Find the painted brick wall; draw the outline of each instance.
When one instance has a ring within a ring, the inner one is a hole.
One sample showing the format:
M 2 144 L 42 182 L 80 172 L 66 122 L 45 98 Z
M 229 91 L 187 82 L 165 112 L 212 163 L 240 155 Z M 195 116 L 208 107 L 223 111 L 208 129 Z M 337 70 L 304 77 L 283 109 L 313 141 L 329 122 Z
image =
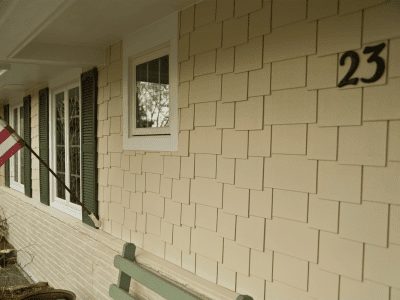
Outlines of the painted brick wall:
M 77 295 L 77 299 L 93 300 L 102 299 L 108 299 L 108 288 L 111 283 L 116 282 L 118 275 L 117 269 L 113 267 L 113 257 L 122 250 L 123 241 L 84 225 L 80 221 L 55 210 L 10 189 L 0 188 L 1 207 L 5 210 L 8 220 L 10 230 L 8 239 L 18 251 L 18 261 L 27 273 L 32 276 L 35 281 L 47 281 L 52 287 L 71 290 Z
M 106 66 L 100 69 L 98 114 L 100 215 L 106 232 L 137 245 L 212 282 L 240 293 L 248 293 L 256 299 L 280 300 L 287 299 L 395 300 L 400 299 L 400 97 L 400 5 L 398 1 L 321 0 L 273 1 L 249 0 L 203 1 L 180 12 L 179 60 L 180 64 L 179 108 L 180 120 L 179 151 L 171 153 L 155 153 L 122 151 L 121 43 L 110 46 Z M 370 78 L 376 68 L 374 63 L 368 64 L 362 50 L 365 45 L 374 45 L 385 41 L 386 47 L 380 55 L 386 60 L 386 70 L 380 81 L 338 89 L 336 85 L 349 68 L 349 60 L 344 67 L 338 64 L 340 55 L 346 50 L 356 50 L 362 59 L 355 76 Z

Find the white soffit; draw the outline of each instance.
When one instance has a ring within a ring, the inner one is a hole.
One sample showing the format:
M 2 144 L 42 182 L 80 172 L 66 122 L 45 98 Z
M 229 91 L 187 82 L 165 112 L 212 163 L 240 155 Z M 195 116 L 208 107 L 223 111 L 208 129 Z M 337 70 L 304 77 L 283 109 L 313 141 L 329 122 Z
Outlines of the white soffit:
M 14 0 L 23 2 L 28 1 L 55 1 L 61 3 L 54 17 L 50 14 L 39 29 L 11 52 L 8 59 L 15 62 L 49 64 L 54 64 L 68 66 L 90 66 L 104 63 L 105 49 L 109 45 L 122 39 L 126 36 L 175 12 L 195 2 L 194 0 L 35 0 Z M 67 1 L 68 5 L 62 3 L 59 1 Z M 1 29 L 0 31 L 0 43 L 2 40 Z
M 0 48 L 0 59 L 11 58 L 26 45 L 51 22 L 70 5 L 76 0 L 1 0 L 0 5 L 0 41 L 2 46 Z
M 12 94 L 13 95 L 22 93 L 33 86 L 42 83 L 46 83 L 59 74 L 65 72 L 66 68 L 62 66 L 43 65 L 33 64 L 22 64 L 10 63 L 10 71 L 1 76 L 0 77 L 0 99 L 11 98 Z
M 98 47 L 105 47 L 112 43 L 120 40 L 128 34 L 136 31 L 141 28 L 165 17 L 195 2 L 194 0 L 79 0 L 72 5 L 56 20 L 39 34 L 34 42 L 49 44 L 49 43 L 73 46 Z
M 78 67 L 85 67 L 104 64 L 106 46 L 118 41 L 133 32 L 196 2 L 195 0 L 0 0 L 0 63 L 11 63 L 11 69 L 0 78 L 0 99 L 6 99 L 13 102 L 12 98 L 19 98 L 21 92 L 39 84 L 45 83 L 60 74 Z

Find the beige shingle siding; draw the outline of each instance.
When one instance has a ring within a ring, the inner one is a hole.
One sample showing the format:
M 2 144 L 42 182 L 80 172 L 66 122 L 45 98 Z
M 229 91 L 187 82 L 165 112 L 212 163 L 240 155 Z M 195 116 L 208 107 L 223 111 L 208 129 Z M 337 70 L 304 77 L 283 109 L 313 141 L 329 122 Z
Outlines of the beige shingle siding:
M 181 120 L 179 151 L 170 153 L 125 152 L 113 145 L 120 140 L 118 120 L 110 117 L 121 117 L 120 74 L 116 74 L 120 48 L 118 44 L 111 47 L 112 66 L 106 65 L 101 71 L 99 125 L 102 129 L 99 144 L 100 191 L 104 230 L 118 237 L 129 237 L 140 246 L 208 280 L 238 292 L 251 294 L 257 299 L 352 299 L 381 294 L 387 300 L 390 286 L 393 299 L 400 288 L 397 269 L 400 263 L 398 223 L 399 209 L 399 138 L 400 134 L 398 90 L 400 37 L 399 11 L 390 3 L 379 1 L 328 1 L 321 7 L 320 1 L 296 1 L 296 9 L 288 10 L 284 1 L 261 1 L 217 0 L 191 7 L 181 13 L 180 45 L 181 77 L 179 103 Z M 343 51 L 356 50 L 362 59 L 356 76 L 369 77 L 376 65 L 367 63 L 361 47 L 384 41 L 388 45 L 381 55 L 386 61 L 387 70 L 382 79 L 371 85 L 364 84 L 338 89 L 336 85 L 348 69 L 348 63 L 340 67 L 338 60 Z M 111 186 L 119 187 L 115 179 L 121 173 L 127 183 L 121 190 L 131 194 L 130 208 L 107 195 Z M 121 153 L 121 167 L 124 155 L 129 156 L 130 166 L 119 172 L 116 165 L 110 166 L 110 154 Z M 161 221 L 161 232 L 154 230 L 154 217 Z M 137 186 L 132 191 L 127 186 Z

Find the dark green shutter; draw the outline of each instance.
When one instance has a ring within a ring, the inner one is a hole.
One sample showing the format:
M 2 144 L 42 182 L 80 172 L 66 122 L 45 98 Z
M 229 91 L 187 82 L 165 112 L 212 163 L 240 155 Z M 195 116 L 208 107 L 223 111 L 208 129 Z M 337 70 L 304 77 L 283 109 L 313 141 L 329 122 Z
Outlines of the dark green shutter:
M 4 167 L 5 173 L 5 185 L 6 187 L 10 187 L 10 166 L 9 161 L 8 159 L 5 163 Z M 4 108 L 4 119 L 8 124 L 9 122 L 9 105 L 5 105 Z
M 23 110 L 24 114 L 23 118 L 24 126 L 23 138 L 28 145 L 31 145 L 31 97 L 30 95 L 23 98 Z M 26 147 L 24 150 L 24 185 L 25 195 L 32 198 L 32 181 L 31 177 L 32 173 L 31 164 L 31 153 Z
M 81 134 L 82 156 L 82 201 L 88 209 L 98 217 L 98 198 L 97 200 L 98 186 L 97 157 L 97 85 L 98 73 L 96 68 L 86 72 L 81 75 L 81 115 L 82 121 Z M 94 224 L 88 216 L 86 212 L 83 211 L 82 218 L 83 222 L 94 227 Z
M 49 92 L 48 87 L 39 91 L 39 155 L 48 165 L 49 161 Z M 41 163 L 39 167 L 40 183 L 40 199 L 41 203 L 48 205 L 50 204 L 49 193 L 49 171 Z

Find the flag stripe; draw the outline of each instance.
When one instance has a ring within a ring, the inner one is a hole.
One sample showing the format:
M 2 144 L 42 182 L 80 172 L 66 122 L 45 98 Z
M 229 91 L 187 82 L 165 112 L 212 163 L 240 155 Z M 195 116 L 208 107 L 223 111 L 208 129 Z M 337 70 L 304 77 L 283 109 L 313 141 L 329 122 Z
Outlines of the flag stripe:
M 24 146 L 21 143 L 17 142 L 3 154 L 0 158 L 0 166 L 1 166 L 13 155 Z
M 0 118 L 0 166 L 2 165 L 12 156 L 19 150 L 24 146 L 24 142 L 4 120 Z
M 6 129 L 8 128 L 3 128 L 0 133 L 0 144 L 4 142 L 11 134 L 9 130 Z
M 18 141 L 15 137 L 14 135 L 10 135 L 4 142 L 0 144 L 0 157 L 4 155 L 8 150 L 9 149 L 15 145 Z

